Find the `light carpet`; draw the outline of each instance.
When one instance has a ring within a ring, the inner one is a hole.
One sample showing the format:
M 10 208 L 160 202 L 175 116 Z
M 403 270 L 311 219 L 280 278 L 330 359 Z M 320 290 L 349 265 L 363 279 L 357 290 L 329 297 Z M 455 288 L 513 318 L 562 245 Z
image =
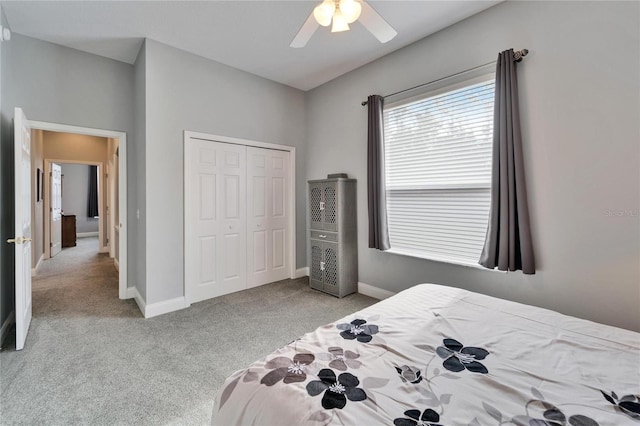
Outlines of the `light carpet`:
M 133 300 L 118 300 L 118 274 L 107 254 L 97 254 L 97 238 L 78 239 L 78 247 L 66 249 L 53 259 L 44 262 L 33 281 L 33 318 L 24 351 L 16 352 L 12 335 L 0 355 L 0 424 L 51 425 L 89 424 L 96 425 L 156 425 L 177 424 L 194 425 L 209 424 L 215 395 L 226 377 L 307 332 L 375 303 L 374 299 L 358 294 L 340 299 L 309 289 L 308 279 L 286 280 L 193 304 L 190 308 L 145 320 Z

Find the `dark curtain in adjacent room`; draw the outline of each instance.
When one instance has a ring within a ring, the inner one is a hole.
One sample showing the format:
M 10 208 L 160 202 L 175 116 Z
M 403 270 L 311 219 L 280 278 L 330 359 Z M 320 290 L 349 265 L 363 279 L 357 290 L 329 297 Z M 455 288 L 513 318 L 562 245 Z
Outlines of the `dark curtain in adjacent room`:
M 91 218 L 99 216 L 98 203 L 98 167 L 94 165 L 89 165 L 89 182 L 88 201 L 87 214 L 88 218 Z

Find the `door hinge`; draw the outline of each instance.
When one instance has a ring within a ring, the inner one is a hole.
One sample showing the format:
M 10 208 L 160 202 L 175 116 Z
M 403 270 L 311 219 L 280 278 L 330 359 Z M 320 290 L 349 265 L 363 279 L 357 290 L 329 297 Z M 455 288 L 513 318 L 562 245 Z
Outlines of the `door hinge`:
M 53 243 L 51 241 L 50 243 L 50 247 L 52 248 L 53 247 Z

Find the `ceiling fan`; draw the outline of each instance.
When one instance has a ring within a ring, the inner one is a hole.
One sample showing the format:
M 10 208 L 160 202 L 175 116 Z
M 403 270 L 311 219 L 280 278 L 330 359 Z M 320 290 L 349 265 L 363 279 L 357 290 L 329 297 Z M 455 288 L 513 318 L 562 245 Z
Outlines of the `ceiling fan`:
M 297 48 L 301 48 L 305 46 L 320 25 L 325 26 L 332 25 L 331 32 L 340 32 L 349 30 L 349 25 L 357 20 L 366 28 L 382 43 L 386 43 L 395 37 L 397 33 L 370 5 L 363 0 L 324 0 L 320 5 L 316 6 L 292 41 L 290 47 Z

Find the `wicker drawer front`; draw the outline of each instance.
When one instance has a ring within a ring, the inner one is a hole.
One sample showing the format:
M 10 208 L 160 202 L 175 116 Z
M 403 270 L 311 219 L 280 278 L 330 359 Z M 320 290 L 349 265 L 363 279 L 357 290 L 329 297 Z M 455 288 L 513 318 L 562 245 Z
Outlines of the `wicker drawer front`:
M 311 239 L 319 240 L 324 241 L 328 241 L 337 242 L 338 240 L 338 234 L 333 232 L 321 231 L 316 231 L 312 230 L 311 233 Z

